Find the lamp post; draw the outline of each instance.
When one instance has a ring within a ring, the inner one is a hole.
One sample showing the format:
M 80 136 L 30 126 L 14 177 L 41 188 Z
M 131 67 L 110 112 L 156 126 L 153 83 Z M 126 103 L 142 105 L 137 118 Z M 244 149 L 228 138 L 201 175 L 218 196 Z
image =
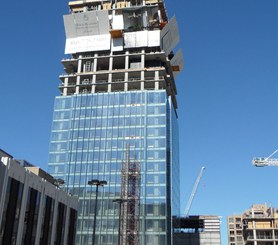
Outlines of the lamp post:
M 120 245 L 120 239 L 121 233 L 120 235 L 121 231 L 121 215 L 122 205 L 124 202 L 128 202 L 127 201 L 126 199 L 118 198 L 119 199 L 115 199 L 112 201 L 119 204 L 119 211 L 118 226 L 118 245 Z
M 102 180 L 102 181 L 95 179 L 88 181 L 88 185 L 92 186 L 94 185 L 96 186 L 95 201 L 94 219 L 93 229 L 92 244 L 93 245 L 95 245 L 95 238 L 96 222 L 97 205 L 98 197 L 98 188 L 99 186 L 103 186 L 107 184 L 107 181 Z

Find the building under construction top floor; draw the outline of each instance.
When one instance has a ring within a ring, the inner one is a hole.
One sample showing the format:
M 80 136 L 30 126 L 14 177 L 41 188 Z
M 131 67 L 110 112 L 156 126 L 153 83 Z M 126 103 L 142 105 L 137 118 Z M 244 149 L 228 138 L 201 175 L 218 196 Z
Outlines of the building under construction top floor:
M 242 244 L 251 245 L 274 245 L 278 244 L 278 208 L 269 207 L 268 205 L 264 204 L 254 204 L 251 208 L 239 215 L 228 216 L 228 239 L 229 245 L 244 245 Z
M 202 215 L 198 216 L 180 217 L 173 217 L 174 235 L 174 245 L 221 245 L 220 226 L 220 216 L 208 215 Z

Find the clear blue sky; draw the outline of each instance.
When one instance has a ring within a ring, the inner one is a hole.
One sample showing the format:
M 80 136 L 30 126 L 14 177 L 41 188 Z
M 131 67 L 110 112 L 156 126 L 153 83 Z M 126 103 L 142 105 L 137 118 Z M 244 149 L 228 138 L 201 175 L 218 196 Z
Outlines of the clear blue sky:
M 182 212 L 184 210 L 196 178 L 203 164 L 206 169 L 189 214 L 209 214 L 223 216 L 222 243 L 227 245 L 226 216 L 242 212 L 255 203 L 266 203 L 278 207 L 278 167 L 254 168 L 250 160 L 255 156 L 269 156 L 278 146 L 278 87 L 277 64 L 278 8 L 276 0 L 167 0 L 168 14 L 177 16 L 181 37 L 180 47 L 184 50 L 185 69 L 177 79 L 180 128 L 181 199 Z M 0 132 L 0 147 L 17 158 L 23 158 L 46 169 L 54 97 L 58 94 L 59 75 L 64 71 L 60 61 L 63 56 L 65 39 L 63 27 L 62 14 L 67 13 L 67 1 L 58 0 L 40 1 L 17 1 L 12 4 L 8 1 L 2 2 L 1 23 L 0 27 L 1 75 L 0 79 L 1 89 L 0 101 L 1 109 Z

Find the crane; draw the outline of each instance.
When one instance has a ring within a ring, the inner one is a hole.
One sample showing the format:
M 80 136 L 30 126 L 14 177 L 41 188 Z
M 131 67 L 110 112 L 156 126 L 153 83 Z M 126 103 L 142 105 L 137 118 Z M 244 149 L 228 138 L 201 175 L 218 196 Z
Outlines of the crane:
M 191 207 L 192 203 L 196 193 L 199 183 L 205 169 L 204 165 L 201 169 L 201 170 L 195 182 L 192 192 L 186 207 L 185 212 L 185 217 L 188 217 L 189 211 Z
M 252 161 L 253 165 L 257 167 L 272 166 L 278 166 L 278 159 L 272 158 L 271 157 L 278 152 L 278 149 L 276 149 L 271 155 L 265 158 L 254 158 Z

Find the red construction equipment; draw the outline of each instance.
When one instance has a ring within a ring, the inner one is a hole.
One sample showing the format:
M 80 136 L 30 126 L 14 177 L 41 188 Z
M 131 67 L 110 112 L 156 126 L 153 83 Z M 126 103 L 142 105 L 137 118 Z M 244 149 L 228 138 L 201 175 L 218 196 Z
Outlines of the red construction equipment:
M 121 179 L 121 201 L 119 229 L 119 241 L 120 239 L 119 245 L 139 245 L 139 219 L 140 197 L 140 167 L 139 162 L 133 161 L 130 160 L 130 147 L 131 146 L 127 145 L 126 156 L 126 160 L 122 162 Z

